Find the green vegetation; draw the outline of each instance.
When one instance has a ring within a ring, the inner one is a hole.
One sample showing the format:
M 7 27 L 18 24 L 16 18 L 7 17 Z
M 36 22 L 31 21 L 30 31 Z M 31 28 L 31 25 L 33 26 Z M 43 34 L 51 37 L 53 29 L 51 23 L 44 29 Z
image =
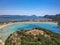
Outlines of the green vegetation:
M 58 22 L 58 26 L 60 27 L 60 14 L 57 14 L 53 19 L 53 20 Z
M 60 21 L 58 21 L 58 25 L 60 28 Z
M 9 36 L 5 42 L 5 45 L 60 45 L 60 34 L 57 34 L 53 32 L 43 29 L 39 28 L 36 28 L 36 29 L 44 31 L 44 34 L 42 36 L 41 34 L 37 35 L 34 36 L 34 35 L 30 33 L 28 34 L 25 33 L 28 31 L 30 30 L 21 30 L 14 33 Z

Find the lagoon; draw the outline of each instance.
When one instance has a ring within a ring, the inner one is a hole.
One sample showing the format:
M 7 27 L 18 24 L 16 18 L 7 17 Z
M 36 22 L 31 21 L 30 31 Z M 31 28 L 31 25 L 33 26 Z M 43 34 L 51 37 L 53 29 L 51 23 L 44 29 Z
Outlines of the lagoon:
M 21 23 L 17 23 L 10 25 L 9 25 L 5 27 L 0 29 L 0 40 L 1 38 L 4 42 L 10 34 L 17 31 L 22 30 L 30 30 L 34 28 L 41 28 L 52 31 L 53 32 L 60 34 L 60 28 L 57 28 L 58 25 L 54 23 L 51 23 L 47 22 L 49 23 L 41 22 L 23 22 L 25 23 L 19 22 Z

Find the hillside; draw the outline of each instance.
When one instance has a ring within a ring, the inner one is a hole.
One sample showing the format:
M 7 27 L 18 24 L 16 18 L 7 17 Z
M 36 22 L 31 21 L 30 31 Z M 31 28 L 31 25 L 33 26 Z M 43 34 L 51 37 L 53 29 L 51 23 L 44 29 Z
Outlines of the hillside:
M 60 34 L 57 34 L 53 32 L 46 30 L 38 28 L 34 28 L 36 29 L 28 30 L 22 30 L 15 32 L 8 37 L 5 43 L 5 45 L 60 45 Z
M 44 18 L 49 18 L 54 20 L 55 21 L 59 21 L 60 19 L 60 14 L 55 14 L 57 15 L 45 15 Z
M 48 18 L 48 19 L 47 18 L 43 18 L 42 16 L 30 15 L 32 16 L 22 15 L 0 15 L 0 22 L 8 22 L 17 21 L 26 20 L 52 20 Z

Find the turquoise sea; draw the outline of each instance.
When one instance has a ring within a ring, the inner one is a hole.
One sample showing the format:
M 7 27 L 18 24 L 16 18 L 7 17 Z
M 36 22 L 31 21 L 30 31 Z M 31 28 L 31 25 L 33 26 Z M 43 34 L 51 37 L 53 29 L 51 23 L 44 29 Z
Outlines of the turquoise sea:
M 50 25 L 50 23 L 40 22 L 28 22 L 22 23 L 23 22 L 19 23 L 18 23 L 7 26 L 1 29 L 0 30 L 0 39 L 2 39 L 4 41 L 10 34 L 19 30 L 30 30 L 34 28 L 41 28 L 49 30 L 56 33 L 60 34 L 60 28 L 57 28 L 58 25 L 56 24 L 51 23 Z

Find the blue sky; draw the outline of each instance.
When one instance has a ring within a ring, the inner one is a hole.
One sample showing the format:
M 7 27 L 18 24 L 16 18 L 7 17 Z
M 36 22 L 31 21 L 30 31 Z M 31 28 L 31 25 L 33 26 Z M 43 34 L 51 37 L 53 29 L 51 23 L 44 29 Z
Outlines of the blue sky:
M 52 15 L 59 14 L 60 12 L 60 0 L 0 0 L 0 15 L 32 15 L 43 16 L 47 14 Z

